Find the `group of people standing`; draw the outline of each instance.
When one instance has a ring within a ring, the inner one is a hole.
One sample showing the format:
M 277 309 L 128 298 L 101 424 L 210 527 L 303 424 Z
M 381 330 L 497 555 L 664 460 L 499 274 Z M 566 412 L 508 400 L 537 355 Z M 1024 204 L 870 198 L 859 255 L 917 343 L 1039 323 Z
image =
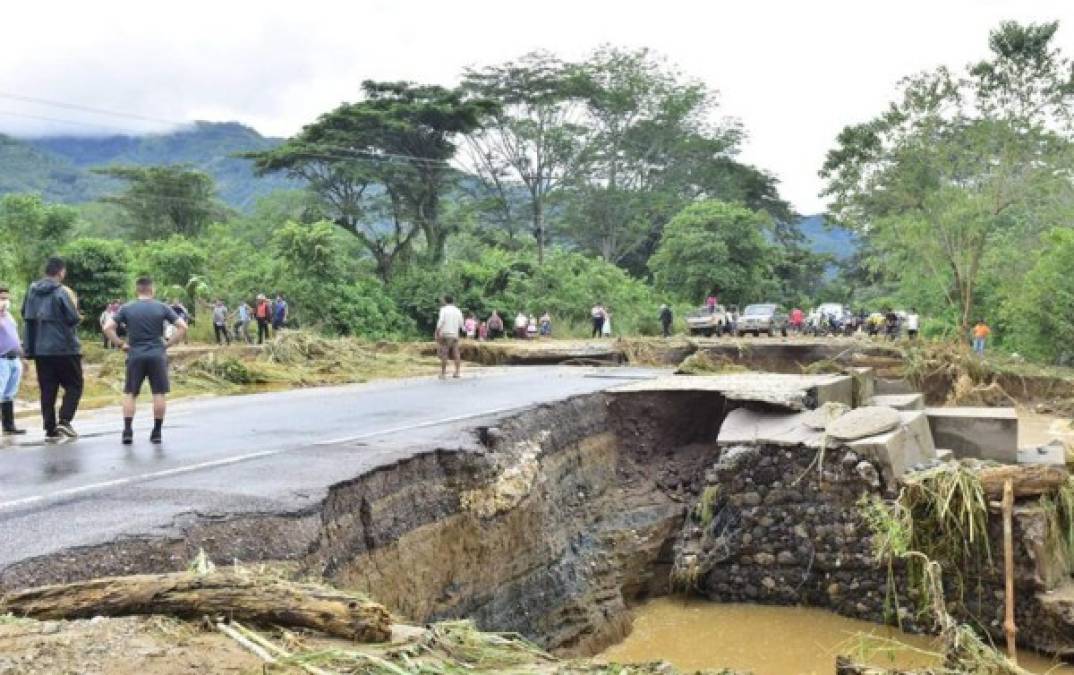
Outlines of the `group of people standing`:
M 269 326 L 274 333 L 287 325 L 289 307 L 283 293 L 278 292 L 274 300 L 270 302 L 265 294 L 258 294 L 252 307 L 244 300 L 231 312 L 223 299 L 217 299 L 212 306 L 212 319 L 216 344 L 231 344 L 232 335 L 229 331 L 229 321 L 233 328 L 235 340 L 241 340 L 247 344 L 252 344 L 249 327 L 252 322 L 257 322 L 257 344 L 263 344 L 269 337 Z
M 19 333 L 11 307 L 10 288 L 0 288 L 0 414 L 4 435 L 22 434 L 26 431 L 15 426 L 14 399 L 20 385 L 24 368 L 23 359 L 33 360 L 40 392 L 40 406 L 46 443 L 79 437 L 72 424 L 84 389 L 81 348 L 77 330 L 82 318 L 76 293 L 65 285 L 66 265 L 61 258 L 53 257 L 46 262 L 43 278 L 31 284 L 24 299 L 21 314 L 24 324 L 24 339 Z M 133 443 L 132 425 L 136 399 L 147 379 L 153 396 L 154 425 L 150 435 L 150 442 L 161 443 L 166 398 L 170 387 L 166 350 L 183 339 L 187 330 L 187 321 L 170 306 L 156 300 L 153 281 L 145 276 L 136 281 L 136 299 L 120 306 L 116 300 L 102 314 L 102 328 L 108 344 L 127 353 L 123 403 L 124 424 L 122 443 Z M 169 339 L 164 337 L 164 326 L 173 327 Z M 56 402 L 61 389 L 63 396 L 57 415 Z
M 507 336 L 507 329 L 504 320 L 497 311 L 493 310 L 488 319 L 484 321 L 478 319 L 476 313 L 472 312 L 466 315 L 462 322 L 461 335 L 469 339 L 474 339 L 482 341 L 498 339 Z M 552 318 L 547 311 L 541 315 L 539 319 L 533 315 L 521 311 L 514 317 L 511 335 L 519 339 L 532 339 L 538 337 L 552 337 Z

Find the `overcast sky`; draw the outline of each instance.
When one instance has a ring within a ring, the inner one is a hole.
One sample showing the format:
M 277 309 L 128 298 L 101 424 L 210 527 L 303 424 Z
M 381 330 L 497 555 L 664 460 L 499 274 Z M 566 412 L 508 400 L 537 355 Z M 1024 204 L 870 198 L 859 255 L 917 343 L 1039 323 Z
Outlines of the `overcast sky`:
M 142 130 L 160 125 L 13 99 L 11 95 L 39 98 L 169 120 L 239 120 L 271 135 L 288 135 L 341 101 L 354 99 L 362 79 L 399 79 L 452 84 L 464 66 L 496 63 L 542 47 L 567 58 L 579 58 L 600 43 L 649 47 L 720 92 L 721 114 L 739 118 L 750 135 L 741 158 L 774 173 L 782 181 L 782 192 L 801 213 L 823 211 L 817 171 L 841 126 L 873 117 L 891 98 L 900 77 L 941 64 L 959 66 L 986 55 L 988 30 L 1004 19 L 1061 21 L 1059 45 L 1074 56 L 1074 1 L 1032 0 L 771 1 L 669 0 L 550 0 L 523 3 L 504 0 L 286 1 L 241 2 L 189 0 L 182 2 L 42 1 L 5 3 L 0 51 L 0 131 L 17 135 Z

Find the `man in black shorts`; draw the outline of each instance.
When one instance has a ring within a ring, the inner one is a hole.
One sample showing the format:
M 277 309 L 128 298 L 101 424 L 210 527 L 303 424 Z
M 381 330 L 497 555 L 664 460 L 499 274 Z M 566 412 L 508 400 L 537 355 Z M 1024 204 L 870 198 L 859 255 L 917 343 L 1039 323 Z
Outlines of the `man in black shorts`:
M 154 426 L 149 440 L 154 444 L 162 441 L 162 427 L 166 406 L 166 395 L 169 389 L 167 349 L 183 340 L 187 330 L 187 324 L 171 307 L 154 299 L 154 287 L 151 278 L 143 277 L 136 281 L 137 299 L 122 306 L 113 318 L 106 323 L 104 331 L 109 340 L 127 353 L 123 406 L 124 428 L 122 435 L 122 444 L 131 444 L 133 440 L 132 424 L 138 396 L 144 380 L 148 378 L 153 398 Z M 163 336 L 165 324 L 171 324 L 176 329 L 166 343 Z M 120 324 L 126 328 L 128 339 L 124 342 L 116 333 Z

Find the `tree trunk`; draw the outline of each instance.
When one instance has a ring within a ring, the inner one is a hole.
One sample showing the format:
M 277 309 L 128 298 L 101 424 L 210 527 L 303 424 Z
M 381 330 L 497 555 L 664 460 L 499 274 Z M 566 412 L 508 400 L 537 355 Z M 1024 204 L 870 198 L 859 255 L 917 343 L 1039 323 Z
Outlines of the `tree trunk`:
M 544 241 L 545 237 L 544 230 L 544 222 L 543 205 L 540 199 L 533 199 L 533 224 L 534 234 L 537 243 L 538 261 L 538 265 L 543 265 L 544 259 Z
M 1070 475 L 1065 467 L 1054 465 L 1026 465 L 1005 465 L 990 467 L 984 467 L 978 470 L 978 477 L 984 490 L 988 497 L 996 499 L 1002 496 L 1004 483 L 1012 480 L 1015 497 L 1037 496 L 1054 491 L 1064 484 Z
M 254 623 L 313 629 L 330 635 L 363 642 L 385 642 L 391 637 L 391 616 L 384 607 L 355 595 L 316 585 L 294 583 L 280 579 L 255 577 L 230 571 L 219 571 L 204 575 L 178 573 L 105 578 L 62 585 L 47 586 L 12 592 L 0 599 L 0 612 L 39 619 L 76 619 L 97 616 L 166 615 L 197 620 L 206 615 L 219 615 Z

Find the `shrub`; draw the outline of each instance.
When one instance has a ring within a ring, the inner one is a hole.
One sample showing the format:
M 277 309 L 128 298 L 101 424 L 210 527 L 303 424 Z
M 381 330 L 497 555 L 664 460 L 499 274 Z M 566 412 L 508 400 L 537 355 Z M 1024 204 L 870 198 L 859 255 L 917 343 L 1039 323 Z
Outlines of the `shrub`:
M 66 284 L 75 290 L 79 297 L 80 310 L 95 321 L 91 325 L 96 326 L 95 319 L 113 299 L 126 298 L 129 294 L 129 261 L 126 247 L 120 242 L 109 240 L 85 238 L 72 241 L 61 250 L 67 266 Z

